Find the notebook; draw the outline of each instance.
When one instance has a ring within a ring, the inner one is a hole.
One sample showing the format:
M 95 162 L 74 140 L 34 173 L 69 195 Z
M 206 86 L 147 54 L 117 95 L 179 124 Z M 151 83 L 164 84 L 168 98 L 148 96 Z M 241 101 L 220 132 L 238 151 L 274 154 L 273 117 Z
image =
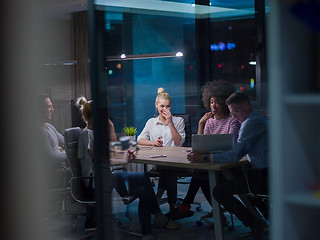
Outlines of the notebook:
M 192 137 L 192 150 L 201 153 L 210 153 L 215 152 L 224 151 L 232 149 L 233 145 L 233 134 L 205 134 L 199 135 L 193 134 Z

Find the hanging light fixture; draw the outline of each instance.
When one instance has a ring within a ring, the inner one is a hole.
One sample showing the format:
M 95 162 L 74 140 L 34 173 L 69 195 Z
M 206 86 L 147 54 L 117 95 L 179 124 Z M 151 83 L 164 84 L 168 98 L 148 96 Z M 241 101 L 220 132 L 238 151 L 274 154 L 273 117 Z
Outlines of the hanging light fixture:
M 128 60 L 147 59 L 159 58 L 178 57 L 182 57 L 184 53 L 180 52 L 165 52 L 163 53 L 159 53 L 141 54 L 128 55 L 124 54 L 124 53 L 117 57 L 118 56 L 113 56 L 107 57 L 107 61 L 121 61 Z

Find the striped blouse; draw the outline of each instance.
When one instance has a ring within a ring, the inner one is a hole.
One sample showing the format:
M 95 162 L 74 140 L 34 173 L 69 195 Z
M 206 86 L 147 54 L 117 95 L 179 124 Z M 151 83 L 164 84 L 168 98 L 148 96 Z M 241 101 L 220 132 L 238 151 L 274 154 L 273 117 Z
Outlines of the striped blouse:
M 204 132 L 204 134 L 234 134 L 234 143 L 237 141 L 238 137 L 238 132 L 240 128 L 240 123 L 230 116 L 224 119 L 219 120 L 215 118 L 215 115 L 214 118 L 212 118 L 208 119 L 205 125 Z

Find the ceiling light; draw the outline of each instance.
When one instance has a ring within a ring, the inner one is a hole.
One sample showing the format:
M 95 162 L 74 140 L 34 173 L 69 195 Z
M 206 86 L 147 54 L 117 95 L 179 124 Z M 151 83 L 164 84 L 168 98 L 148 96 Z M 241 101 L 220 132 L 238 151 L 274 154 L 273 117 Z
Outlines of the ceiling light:
M 121 54 L 121 56 L 120 57 L 114 56 L 107 57 L 107 61 L 131 60 L 142 59 L 162 58 L 175 57 L 182 57 L 184 53 L 180 52 L 166 52 L 164 53 L 159 53 L 141 54 L 137 54 L 131 55 Z
M 181 52 L 177 52 L 176 55 L 176 57 L 182 57 L 183 55 L 183 53 Z

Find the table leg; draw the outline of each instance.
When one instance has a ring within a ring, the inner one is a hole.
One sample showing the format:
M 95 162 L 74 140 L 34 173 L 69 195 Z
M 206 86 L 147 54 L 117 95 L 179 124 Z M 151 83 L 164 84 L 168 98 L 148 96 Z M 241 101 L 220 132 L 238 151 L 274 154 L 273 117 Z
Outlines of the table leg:
M 209 178 L 211 197 L 212 201 L 213 213 L 213 217 L 215 233 L 215 240 L 223 240 L 224 238 L 223 233 L 223 229 L 221 219 L 221 210 L 219 205 L 212 195 L 212 190 L 216 185 L 216 172 L 214 171 L 209 171 Z

